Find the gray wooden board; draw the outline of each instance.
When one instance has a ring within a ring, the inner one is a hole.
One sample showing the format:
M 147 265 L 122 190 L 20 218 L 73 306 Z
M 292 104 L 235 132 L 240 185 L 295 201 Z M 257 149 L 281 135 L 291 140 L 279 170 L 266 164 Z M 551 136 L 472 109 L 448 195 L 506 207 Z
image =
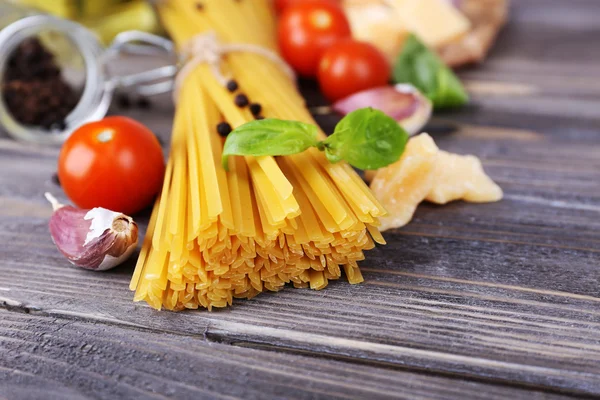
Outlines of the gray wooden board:
M 133 398 L 143 397 L 154 398 L 242 398 L 247 399 L 271 397 L 308 399 L 313 398 L 448 398 L 466 396 L 475 398 L 502 399 L 507 395 L 524 395 L 525 390 L 443 377 L 437 377 L 399 370 L 389 370 L 319 357 L 265 351 L 211 342 L 207 337 L 176 334 L 109 326 L 100 323 L 75 321 L 0 311 L 0 348 L 10 352 L 0 369 L 0 382 L 5 384 L 5 395 L 12 398 L 75 399 L 88 397 Z M 534 391 L 525 393 L 533 398 L 547 398 L 547 393 Z M 399 382 L 404 390 L 398 392 Z
M 0 396 L 13 399 L 49 395 L 59 398 L 85 396 L 104 398 L 146 396 L 211 397 L 219 393 L 237 397 L 345 397 L 400 395 L 407 397 L 541 397 L 553 395 L 600 396 L 600 85 L 600 53 L 592 51 L 600 35 L 597 0 L 515 0 L 510 22 L 488 62 L 461 72 L 474 101 L 463 110 L 438 114 L 428 127 L 441 149 L 480 156 L 488 173 L 505 189 L 505 199 L 497 204 L 478 205 L 459 202 L 444 206 L 422 205 L 407 227 L 385 233 L 389 244 L 369 252 L 362 266 L 365 284 L 353 286 L 339 280 L 320 292 L 290 289 L 235 303 L 233 308 L 211 313 L 199 311 L 181 313 L 155 312 L 144 304 L 133 304 L 127 287 L 134 261 L 106 273 L 91 273 L 70 267 L 52 245 L 46 226 L 50 211 L 41 194 L 48 190 L 65 199 L 52 180 L 58 150 L 37 147 L 0 138 L 0 303 L 7 311 L 0 311 Z M 130 110 L 125 113 L 145 122 L 167 142 L 173 113 L 167 97 L 156 100 L 152 111 Z M 303 83 L 309 107 L 324 104 L 313 84 Z M 339 118 L 333 115 L 320 115 L 317 120 L 328 130 Z M 147 215 L 137 217 L 143 226 Z

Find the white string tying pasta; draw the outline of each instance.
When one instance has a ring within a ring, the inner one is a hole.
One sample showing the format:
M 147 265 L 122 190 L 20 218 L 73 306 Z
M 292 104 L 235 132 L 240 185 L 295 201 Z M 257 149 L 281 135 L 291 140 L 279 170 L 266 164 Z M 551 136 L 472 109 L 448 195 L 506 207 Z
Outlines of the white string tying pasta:
M 204 63 L 209 64 L 216 79 L 225 87 L 229 79 L 222 74 L 220 66 L 222 58 L 229 53 L 240 52 L 254 53 L 263 56 L 279 66 L 289 76 L 291 80 L 295 80 L 295 74 L 292 68 L 276 53 L 264 47 L 252 44 L 237 43 L 235 44 L 226 44 L 219 42 L 215 32 L 209 32 L 192 37 L 183 47 L 181 52 L 181 56 L 184 61 L 184 65 L 179 71 L 175 79 L 174 90 L 173 94 L 175 103 L 177 101 L 180 87 L 189 73 L 199 65 Z

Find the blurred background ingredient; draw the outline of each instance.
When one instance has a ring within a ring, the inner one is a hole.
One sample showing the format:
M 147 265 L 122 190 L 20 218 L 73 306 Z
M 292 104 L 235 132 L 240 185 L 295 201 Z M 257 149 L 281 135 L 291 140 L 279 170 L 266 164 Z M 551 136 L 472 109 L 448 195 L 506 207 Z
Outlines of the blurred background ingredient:
M 273 10 L 278 14 L 278 43 L 281 54 L 300 76 L 318 80 L 322 93 L 331 102 L 339 101 L 360 92 L 388 87 L 393 94 L 391 83 L 412 85 L 431 101 L 435 109 L 460 107 L 468 102 L 468 95 L 461 83 L 450 68 L 483 60 L 508 15 L 508 0 L 273 0 Z M 14 120 L 3 117 L 3 126 L 22 124 L 21 130 L 34 131 L 37 126 L 46 130 L 41 137 L 63 141 L 70 133 L 64 127 L 75 128 L 72 118 L 83 107 L 76 107 L 79 98 L 90 98 L 81 95 L 83 86 L 98 77 L 86 75 L 86 63 L 68 38 L 50 32 L 40 32 L 38 39 L 25 41 L 8 59 L 8 66 L 2 82 L 2 100 Z M 143 0 L 0 0 L 0 28 L 28 15 L 47 13 L 79 23 L 90 30 L 106 46 L 121 32 L 133 30 L 155 33 L 163 32 L 153 1 Z M 393 115 L 404 112 L 403 108 L 387 112 Z M 27 138 L 26 134 L 12 136 Z M 45 135 L 48 130 L 55 135 Z
M 284 58 L 301 77 L 317 78 L 321 90 L 327 99 L 334 102 L 362 91 L 382 87 L 391 82 L 412 85 L 432 101 L 436 109 L 461 107 L 468 102 L 469 97 L 462 84 L 450 68 L 482 61 L 507 17 L 509 0 L 274 0 L 274 9 L 278 16 L 278 43 Z
M 292 2 L 283 9 L 278 21 L 278 45 L 283 57 L 296 71 L 301 76 L 311 78 L 315 77 L 319 68 L 319 64 L 324 52 L 342 39 L 351 38 L 351 30 L 342 8 L 333 1 L 319 0 L 321 1 L 300 1 Z
M 500 29 L 505 23 L 508 13 L 508 0 L 345 0 L 341 0 L 355 38 L 373 43 L 386 55 L 392 64 L 410 33 L 414 33 L 428 46 L 437 50 L 446 64 L 453 67 L 482 61 L 485 57 Z
M 79 96 L 64 79 L 52 53 L 47 50 L 37 38 L 28 38 L 21 43 L 9 58 L 2 85 L 2 97 L 8 109 L 17 121 L 25 125 L 33 125 L 42 127 L 49 131 L 55 129 L 60 130 L 64 129 L 66 117 L 77 104 Z
M 159 21 L 150 2 L 143 0 L 10 0 L 0 0 L 0 2 L 10 3 L 51 14 L 78 22 L 94 31 L 104 44 L 108 44 L 118 33 L 129 30 L 137 30 L 155 33 L 161 32 Z

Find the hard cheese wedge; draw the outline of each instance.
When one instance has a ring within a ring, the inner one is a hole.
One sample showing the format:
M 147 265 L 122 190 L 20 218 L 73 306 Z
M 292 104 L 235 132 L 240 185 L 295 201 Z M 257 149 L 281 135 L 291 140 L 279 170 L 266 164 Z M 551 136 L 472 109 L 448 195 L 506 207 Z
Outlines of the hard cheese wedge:
M 406 146 L 405 150 L 398 162 L 378 170 L 370 186 L 377 199 L 382 203 L 389 214 L 379 219 L 382 226 L 378 227 L 382 231 L 403 226 L 410 222 L 417 207 L 425 198 L 431 190 L 435 182 L 435 177 L 438 149 L 434 141 L 426 132 L 410 139 Z
M 503 195 L 502 189 L 484 172 L 481 162 L 477 157 L 470 155 L 461 155 L 449 153 L 441 150 L 438 153 L 437 165 L 434 173 L 436 177 L 433 187 L 427 196 L 425 200 L 439 204 L 445 204 L 452 201 L 461 199 L 468 202 L 492 202 L 499 201 Z
M 503 194 L 501 188 L 497 185 L 486 175 L 480 162 L 477 157 L 454 154 L 439 150 L 431 137 L 424 133 L 410 139 L 399 161 L 384 168 L 377 170 L 370 186 L 377 199 L 381 202 L 388 212 L 387 216 L 380 218 L 380 231 L 404 226 L 411 220 L 418 204 L 425 200 L 439 204 L 444 204 L 456 200 L 464 200 L 470 202 L 492 202 L 499 201 Z
M 398 19 L 388 5 L 376 2 L 354 3 L 346 0 L 344 4 L 346 15 L 351 26 L 353 38 L 371 43 L 377 47 L 389 60 L 392 64 L 400 51 L 409 33 L 404 25 L 398 22 Z
M 469 31 L 471 27 L 470 21 L 457 9 L 448 0 L 390 0 L 389 2 L 393 7 L 400 24 L 405 27 L 409 31 L 414 33 L 429 46 L 434 47 L 438 47 L 459 39 Z

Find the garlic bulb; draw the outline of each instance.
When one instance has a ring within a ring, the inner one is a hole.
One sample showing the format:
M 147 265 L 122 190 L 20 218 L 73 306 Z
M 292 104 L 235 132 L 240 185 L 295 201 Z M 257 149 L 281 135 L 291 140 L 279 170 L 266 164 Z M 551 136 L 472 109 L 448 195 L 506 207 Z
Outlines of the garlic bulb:
M 71 263 L 81 268 L 99 271 L 108 270 L 120 264 L 132 255 L 137 246 L 138 240 L 138 227 L 131 217 L 102 208 L 95 208 L 88 210 L 62 205 L 49 193 L 45 193 L 45 197 L 52 204 L 54 211 L 49 223 L 49 227 L 52 238 L 58 249 Z

